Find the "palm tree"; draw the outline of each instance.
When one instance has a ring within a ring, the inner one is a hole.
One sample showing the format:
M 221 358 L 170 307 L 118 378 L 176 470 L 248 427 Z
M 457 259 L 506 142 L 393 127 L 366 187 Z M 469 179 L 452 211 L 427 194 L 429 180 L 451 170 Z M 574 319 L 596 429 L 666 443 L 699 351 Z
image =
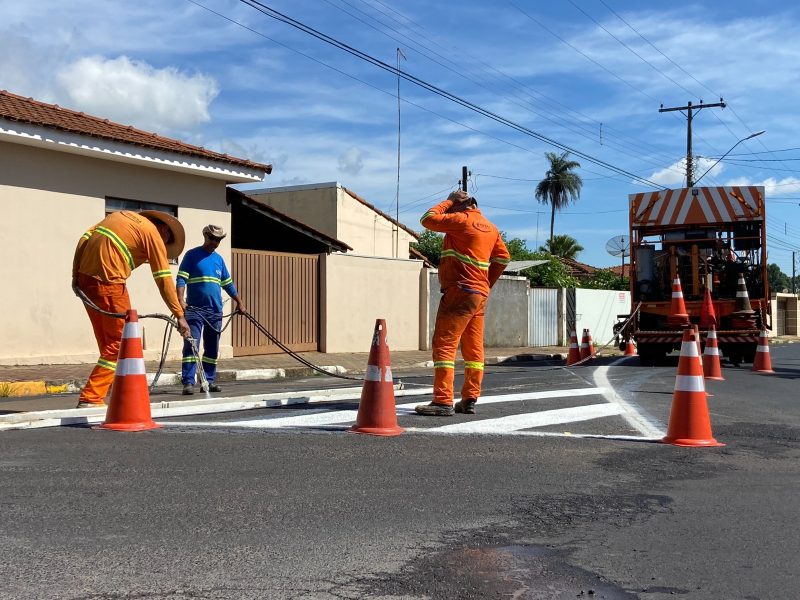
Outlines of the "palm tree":
M 551 210 L 550 236 L 549 241 L 553 243 L 555 212 L 561 210 L 579 198 L 582 186 L 582 178 L 571 170 L 580 167 L 580 163 L 568 159 L 569 152 L 564 151 L 560 156 L 553 152 L 546 152 L 545 156 L 551 165 L 546 174 L 545 178 L 538 183 L 535 190 L 535 197 L 541 204 L 550 204 Z
M 568 235 L 555 235 L 540 248 L 540 251 L 547 252 L 560 258 L 574 259 L 584 248 L 578 243 L 576 239 Z

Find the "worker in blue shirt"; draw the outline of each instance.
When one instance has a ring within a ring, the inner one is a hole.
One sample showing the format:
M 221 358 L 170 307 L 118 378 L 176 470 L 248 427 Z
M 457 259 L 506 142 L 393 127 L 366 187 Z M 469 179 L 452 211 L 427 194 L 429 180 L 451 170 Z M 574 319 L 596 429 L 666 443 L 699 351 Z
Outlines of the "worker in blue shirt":
M 246 311 L 222 257 L 215 251 L 226 234 L 222 227 L 214 225 L 208 225 L 203 229 L 204 245 L 188 250 L 181 262 L 178 271 L 176 287 L 179 300 L 185 311 L 185 318 L 189 325 L 192 339 L 196 340 L 198 353 L 202 335 L 203 349 L 201 360 L 210 391 L 218 393 L 222 389 L 215 383 L 220 333 L 222 318 L 222 299 L 221 288 L 234 300 L 236 310 L 242 313 Z M 194 393 L 197 364 L 189 341 L 185 341 L 183 349 L 182 370 L 183 394 L 190 395 Z

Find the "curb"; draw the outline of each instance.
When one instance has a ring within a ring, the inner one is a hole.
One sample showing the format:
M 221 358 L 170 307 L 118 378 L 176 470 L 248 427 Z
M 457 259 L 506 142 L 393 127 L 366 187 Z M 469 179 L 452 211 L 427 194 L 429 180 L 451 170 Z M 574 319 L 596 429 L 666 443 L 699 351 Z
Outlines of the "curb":
M 86 379 L 39 380 L 10 382 L 0 381 L 0 397 L 19 397 L 62 394 L 61 393 L 78 393 L 86 383 Z M 308 367 L 289 367 L 287 368 L 275 368 L 232 370 L 220 370 L 217 374 L 217 381 L 222 382 L 282 379 L 297 379 L 314 376 L 323 376 L 316 371 Z M 181 385 L 181 377 L 179 373 L 162 373 L 155 387 Z M 339 365 L 332 366 L 321 366 L 320 368 L 338 375 L 349 373 L 347 369 Z M 146 373 L 148 385 L 152 384 L 156 373 Z
M 80 392 L 87 380 L 77 379 L 34 380 L 29 381 L 7 382 L 0 381 L 0 397 L 17 397 L 51 395 Z M 282 379 L 297 379 L 323 375 L 309 367 L 300 366 L 292 367 L 228 370 L 219 370 L 217 374 L 217 382 L 248 381 Z M 509 356 L 485 357 L 485 365 L 494 365 L 512 362 L 531 362 L 549 360 L 565 360 L 565 354 L 521 354 Z M 155 387 L 181 385 L 181 377 L 179 373 L 162 373 Z M 393 368 L 394 372 L 416 368 L 433 368 L 433 361 L 430 360 Z M 361 371 L 350 371 L 342 365 L 320 366 L 320 368 L 334 374 L 342 375 Z M 147 384 L 152 384 L 156 373 L 147 373 Z M 463 366 L 463 359 L 457 359 L 456 366 Z

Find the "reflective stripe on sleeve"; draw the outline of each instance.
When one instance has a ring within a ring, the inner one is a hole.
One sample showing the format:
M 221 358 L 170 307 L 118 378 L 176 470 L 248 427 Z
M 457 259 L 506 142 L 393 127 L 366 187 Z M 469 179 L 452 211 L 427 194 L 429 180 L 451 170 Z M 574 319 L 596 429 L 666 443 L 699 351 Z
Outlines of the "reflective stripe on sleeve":
M 171 271 L 168 269 L 164 270 L 161 270 L 153 272 L 153 278 L 155 279 L 171 277 Z

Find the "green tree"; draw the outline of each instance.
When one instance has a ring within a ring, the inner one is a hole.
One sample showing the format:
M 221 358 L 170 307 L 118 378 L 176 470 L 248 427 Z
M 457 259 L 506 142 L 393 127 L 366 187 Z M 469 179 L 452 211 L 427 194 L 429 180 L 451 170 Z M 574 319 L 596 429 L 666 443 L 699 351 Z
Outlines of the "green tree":
M 562 258 L 575 259 L 584 248 L 578 243 L 576 239 L 568 235 L 555 235 L 538 249 L 541 252 L 547 252 L 555 256 Z
M 427 258 L 433 265 L 438 266 L 441 257 L 442 247 L 444 236 L 438 233 L 428 230 L 424 230 L 420 236 L 418 241 L 412 244 L 413 247 Z
M 767 266 L 767 271 L 769 287 L 771 292 L 782 292 L 791 290 L 791 278 L 782 272 L 780 268 L 777 264 L 773 263 Z
M 544 179 L 537 184 L 534 195 L 541 204 L 550 204 L 551 210 L 550 235 L 549 239 L 551 244 L 553 243 L 555 213 L 578 199 L 582 188 L 582 178 L 572 170 L 580 167 L 580 163 L 568 159 L 569 152 L 564 152 L 560 155 L 553 152 L 546 152 L 545 156 L 550 164 Z
M 599 269 L 592 277 L 585 281 L 580 287 L 595 289 L 620 290 L 628 290 L 630 286 L 628 278 L 618 276 L 614 272 L 609 269 Z
M 506 239 L 506 233 L 501 233 L 511 256 L 511 260 L 517 261 L 526 260 L 546 260 L 546 263 L 533 267 L 524 270 L 519 274 L 528 278 L 532 286 L 539 287 L 575 287 L 578 283 L 570 274 L 565 265 L 557 258 L 546 252 L 536 252 L 528 248 L 525 241 L 518 238 Z

